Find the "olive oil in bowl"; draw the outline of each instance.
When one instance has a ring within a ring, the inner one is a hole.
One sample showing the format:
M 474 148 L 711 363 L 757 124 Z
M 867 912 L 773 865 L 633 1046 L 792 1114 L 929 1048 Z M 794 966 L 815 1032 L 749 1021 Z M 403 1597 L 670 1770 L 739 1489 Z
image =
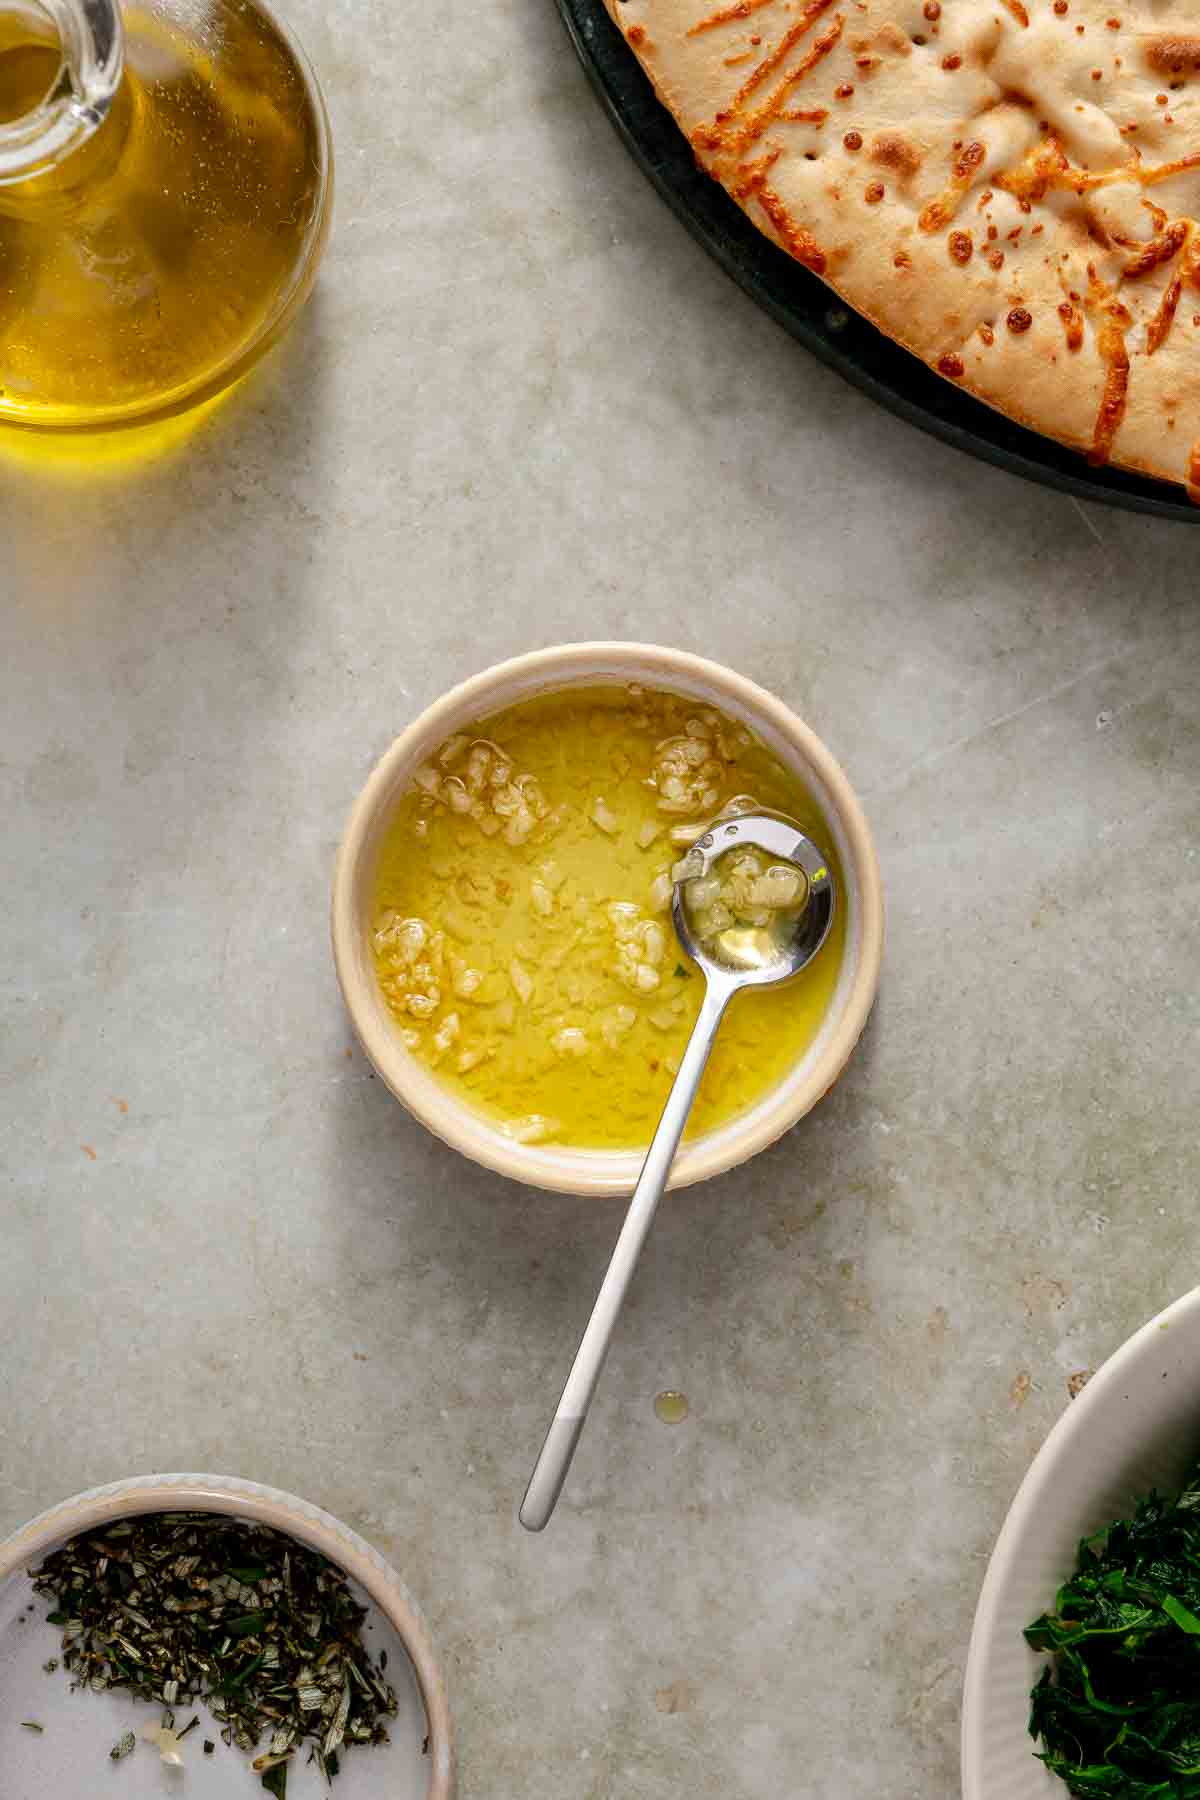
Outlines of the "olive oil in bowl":
M 403 1042 L 452 1092 L 519 1142 L 630 1151 L 648 1144 L 699 1009 L 703 980 L 679 947 L 669 916 L 672 867 L 718 812 L 766 807 L 787 814 L 813 835 L 828 839 L 828 826 L 802 783 L 742 725 L 694 700 L 639 688 L 580 687 L 523 700 L 457 734 L 419 771 L 395 813 L 379 856 L 371 927 L 376 977 Z M 693 1109 L 689 1136 L 710 1131 L 752 1107 L 785 1078 L 814 1040 L 827 1014 L 843 963 L 846 924 L 841 908 L 828 945 L 810 967 L 784 988 L 740 994 L 731 1004 Z

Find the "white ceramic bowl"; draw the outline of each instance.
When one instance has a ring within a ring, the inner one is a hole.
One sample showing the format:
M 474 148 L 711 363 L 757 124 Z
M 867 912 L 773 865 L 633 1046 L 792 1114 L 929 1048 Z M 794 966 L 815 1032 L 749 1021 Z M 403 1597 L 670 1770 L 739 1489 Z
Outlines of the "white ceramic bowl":
M 489 669 L 452 690 L 407 728 L 381 759 L 352 810 L 338 856 L 332 901 L 332 937 L 339 982 L 359 1039 L 379 1074 L 398 1099 L 435 1134 L 481 1164 L 519 1181 L 563 1192 L 594 1195 L 629 1194 L 643 1160 L 640 1154 L 517 1144 L 454 1096 L 404 1048 L 376 979 L 368 935 L 378 854 L 392 817 L 415 772 L 454 732 L 523 698 L 576 685 L 637 682 L 699 699 L 744 722 L 801 778 L 819 807 L 842 867 L 848 928 L 840 978 L 818 1036 L 785 1079 L 749 1112 L 683 1145 L 676 1158 L 670 1185 L 680 1187 L 728 1170 L 775 1141 L 811 1109 L 836 1081 L 860 1036 L 877 989 L 883 939 L 883 901 L 877 859 L 866 819 L 840 766 L 817 736 L 773 695 L 724 667 L 684 652 L 634 643 L 584 643 L 535 652 Z
M 74 1535 L 119 1519 L 161 1511 L 217 1513 L 265 1524 L 320 1552 L 350 1576 L 367 1606 L 372 1648 L 389 1648 L 388 1677 L 397 1692 L 400 1712 L 390 1728 L 390 1745 L 348 1754 L 334 1790 L 339 1800 L 451 1800 L 455 1784 L 452 1730 L 444 1684 L 420 1611 L 397 1574 L 363 1539 L 325 1512 L 294 1496 L 237 1478 L 206 1475 L 158 1475 L 128 1479 L 69 1499 L 29 1523 L 0 1546 L 0 1790 L 6 1800 L 92 1800 L 98 1794 L 118 1791 L 106 1751 L 123 1731 L 158 1716 L 120 1691 L 73 1696 L 61 1670 L 47 1677 L 41 1662 L 57 1651 L 60 1634 L 39 1623 L 46 1609 L 40 1602 L 23 1618 L 32 1595 L 27 1570 Z M 198 1704 L 201 1727 L 193 1733 L 185 1780 L 190 1800 L 224 1800 L 263 1793 L 246 1757 L 218 1743 L 219 1756 L 205 1757 L 198 1752 L 203 1737 L 219 1738 L 215 1720 Z M 120 1767 L 123 1800 L 162 1795 L 164 1771 L 149 1746 Z M 299 1765 L 288 1788 L 300 1800 L 328 1792 L 313 1769 Z M 29 1733 L 21 1720 L 45 1720 L 43 1735 Z
M 1200 1290 L 1196 1288 L 1145 1325 L 1102 1366 L 1052 1430 L 1017 1492 L 990 1561 L 974 1622 L 966 1670 L 962 1727 L 963 1800 L 1066 1800 L 1066 1785 L 1037 1762 L 1027 1728 L 1030 1690 L 1048 1661 L 1025 1646 L 1023 1628 L 1051 1606 L 1057 1589 L 1074 1569 L 1079 1539 L 1128 1514 L 1133 1503 L 1151 1489 L 1176 1491 L 1200 1452 Z

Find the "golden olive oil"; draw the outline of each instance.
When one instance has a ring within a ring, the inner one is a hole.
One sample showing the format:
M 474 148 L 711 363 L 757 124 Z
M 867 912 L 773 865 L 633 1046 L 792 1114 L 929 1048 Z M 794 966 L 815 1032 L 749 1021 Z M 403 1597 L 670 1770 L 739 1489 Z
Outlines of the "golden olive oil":
M 87 143 L 46 174 L 0 190 L 0 419 L 43 425 L 96 424 L 173 410 L 219 385 L 242 356 L 251 361 L 304 290 L 320 246 L 327 201 L 326 141 L 319 99 L 277 27 L 248 0 L 163 0 L 163 5 L 125 8 L 126 60 L 122 84 L 109 115 Z M 58 77 L 59 49 L 22 15 L 0 13 L 0 121 L 30 113 Z
M 655 1395 L 654 1408 L 657 1417 L 663 1422 L 670 1425 L 676 1425 L 685 1421 L 689 1414 L 689 1403 L 686 1395 L 676 1390 L 664 1390 Z
M 703 977 L 681 951 L 669 917 L 670 870 L 710 815 L 738 797 L 788 814 L 832 855 L 827 824 L 799 780 L 742 727 L 687 698 L 610 687 L 567 689 L 512 706 L 459 734 L 418 776 L 391 823 L 378 863 L 372 924 L 377 975 L 404 1041 L 457 1095 L 522 1140 L 611 1149 L 643 1148 L 653 1133 L 701 1002 Z M 789 1072 L 812 1042 L 828 1009 L 845 954 L 845 908 L 839 908 L 829 940 L 814 962 L 787 986 L 737 995 L 720 1028 L 690 1121 L 689 1135 L 710 1130 L 757 1103 Z M 661 775 L 676 750 L 686 760 L 690 731 L 700 744 L 682 782 Z

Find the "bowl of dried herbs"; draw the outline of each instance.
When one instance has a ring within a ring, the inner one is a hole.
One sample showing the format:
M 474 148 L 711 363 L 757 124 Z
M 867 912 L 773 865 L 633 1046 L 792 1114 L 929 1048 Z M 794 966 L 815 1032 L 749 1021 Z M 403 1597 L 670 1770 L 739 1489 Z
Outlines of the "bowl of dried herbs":
M 186 1786 L 188 1800 L 268 1793 L 284 1800 L 331 1794 L 338 1800 L 448 1800 L 455 1788 L 452 1733 L 443 1680 L 419 1610 L 394 1570 L 356 1533 L 303 1500 L 234 1477 L 152 1476 L 115 1484 L 57 1505 L 0 1546 L 0 1764 L 4 1800 L 89 1800 L 100 1794 L 136 1800 Z
M 1016 1495 L 990 1561 L 973 1627 L 964 1687 L 962 1759 L 965 1800 L 1200 1800 L 1200 1329 L 1199 1288 L 1169 1307 L 1135 1334 L 1091 1377 L 1047 1438 Z

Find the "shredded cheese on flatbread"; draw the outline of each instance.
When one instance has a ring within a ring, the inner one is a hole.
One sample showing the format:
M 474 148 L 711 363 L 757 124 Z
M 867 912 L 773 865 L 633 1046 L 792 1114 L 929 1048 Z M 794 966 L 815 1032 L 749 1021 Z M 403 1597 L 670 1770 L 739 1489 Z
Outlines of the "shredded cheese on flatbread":
M 705 166 L 764 233 L 947 379 L 1097 462 L 1111 461 L 1196 489 L 1200 459 L 1200 31 L 1182 10 L 1167 18 L 1151 0 L 769 0 L 606 0 L 611 11 Z

